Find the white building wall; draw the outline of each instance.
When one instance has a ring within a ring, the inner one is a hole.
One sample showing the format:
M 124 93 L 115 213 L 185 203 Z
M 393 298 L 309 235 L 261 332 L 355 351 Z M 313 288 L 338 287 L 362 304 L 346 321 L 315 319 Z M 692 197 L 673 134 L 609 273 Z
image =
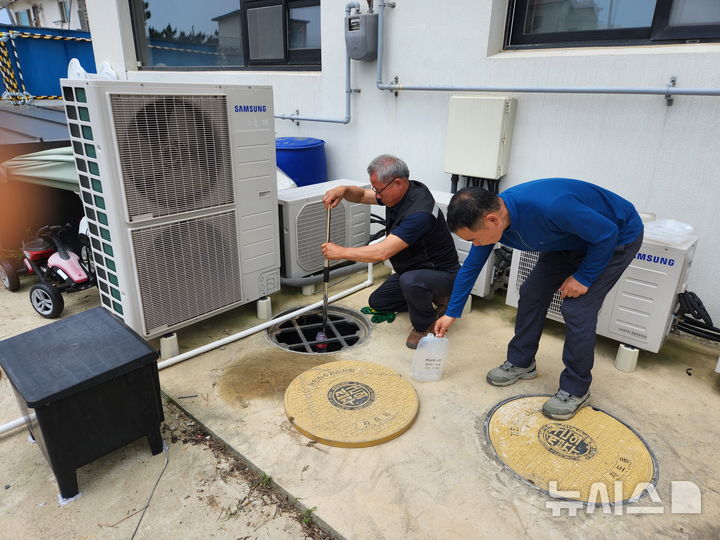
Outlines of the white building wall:
M 12 13 L 19 25 L 17 13 L 32 9 L 33 6 L 38 6 L 40 15 L 40 26 L 44 28 L 65 29 L 77 30 L 81 29 L 80 18 L 78 12 L 78 1 L 67 0 L 67 4 L 70 8 L 71 13 L 69 22 L 61 23 L 62 17 L 59 5 L 57 0 L 18 0 L 7 7 Z
M 688 286 L 700 296 L 716 322 L 720 321 L 720 288 L 715 285 L 716 267 L 720 267 L 720 241 L 716 203 L 720 195 L 720 97 L 677 97 L 670 108 L 662 96 L 539 94 L 516 93 L 518 107 L 508 173 L 501 183 L 501 189 L 532 179 L 557 175 L 587 180 L 613 190 L 634 202 L 638 210 L 691 223 L 700 239 Z M 664 87 L 676 75 L 679 87 L 720 88 L 720 44 L 700 44 L 501 52 L 507 0 L 459 0 L 443 3 L 420 0 L 397 0 L 395 9 L 386 9 L 384 82 L 398 76 L 401 84 L 520 86 Z M 422 180 L 432 188 L 449 191 L 449 175 L 443 172 L 444 148 L 449 92 L 400 92 L 399 96 L 376 90 L 376 63 L 352 62 L 353 87 L 362 91 L 352 97 L 352 122 L 348 125 L 301 122 L 300 127 L 289 121 L 276 120 L 277 136 L 310 136 L 325 139 L 329 177 L 365 180 L 367 163 L 378 153 L 393 153 L 408 161 L 412 178 Z M 157 72 L 136 70 L 125 0 L 116 0 L 116 10 L 89 1 L 88 5 L 96 62 L 108 61 L 119 74 L 132 80 L 161 80 L 274 85 L 276 114 L 298 111 L 305 116 L 342 118 L 344 114 L 344 2 L 322 1 L 323 72 Z

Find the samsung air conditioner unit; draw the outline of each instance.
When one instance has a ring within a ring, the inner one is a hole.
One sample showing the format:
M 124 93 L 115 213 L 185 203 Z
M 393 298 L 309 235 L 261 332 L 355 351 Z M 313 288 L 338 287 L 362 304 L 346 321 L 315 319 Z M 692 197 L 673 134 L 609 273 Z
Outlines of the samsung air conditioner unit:
M 605 298 L 598 317 L 597 334 L 651 352 L 658 352 L 671 328 L 678 294 L 686 290 L 688 274 L 697 244 L 697 237 L 692 236 L 680 243 L 670 244 L 646 238 L 634 260 Z M 518 306 L 520 288 L 538 261 L 539 253 L 522 251 L 515 249 L 513 253 L 506 303 L 514 307 Z M 546 317 L 564 323 L 561 308 L 563 299 L 556 292 Z
M 499 285 L 494 278 L 495 270 L 495 255 L 492 250 L 471 291 L 472 295 L 485 298 L 491 298 Z M 451 232 L 461 265 L 467 256 L 472 246 L 472 243 L 462 239 Z M 447 218 L 447 208 L 452 197 L 452 193 L 431 190 L 437 206 Z
M 321 200 L 328 190 L 341 185 L 352 185 L 368 189 L 370 184 L 347 180 L 335 180 L 326 182 L 278 191 L 278 207 L 282 232 L 281 239 L 281 274 L 287 278 L 299 278 L 322 272 L 324 260 L 319 246 L 326 241 L 326 211 Z M 369 242 L 371 205 L 354 203 L 344 200 L 331 212 L 330 241 L 346 247 L 357 247 L 365 245 Z
M 91 80 L 62 80 L 63 96 L 97 275 L 102 305 L 147 339 L 155 337 L 280 290 L 280 265 L 272 88 L 268 87 L 211 85 Z

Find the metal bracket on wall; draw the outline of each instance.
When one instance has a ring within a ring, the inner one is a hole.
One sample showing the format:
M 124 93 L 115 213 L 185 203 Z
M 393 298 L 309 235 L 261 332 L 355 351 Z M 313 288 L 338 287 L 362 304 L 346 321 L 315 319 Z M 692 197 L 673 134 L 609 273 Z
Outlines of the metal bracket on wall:
M 673 104 L 674 99 L 672 95 L 670 93 L 670 88 L 675 87 L 677 82 L 677 76 L 672 76 L 669 83 L 667 84 L 666 89 L 667 87 L 667 92 L 665 95 L 666 106 L 672 106 Z
M 393 80 L 394 84 L 399 84 L 399 77 L 397 76 L 395 76 Z M 397 98 L 399 94 L 398 90 L 394 91 L 394 96 Z

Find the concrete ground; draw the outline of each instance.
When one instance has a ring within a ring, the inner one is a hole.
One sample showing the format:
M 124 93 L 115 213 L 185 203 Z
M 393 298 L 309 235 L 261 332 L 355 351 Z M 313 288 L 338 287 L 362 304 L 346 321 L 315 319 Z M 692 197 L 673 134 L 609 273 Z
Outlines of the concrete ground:
M 519 537 L 637 538 L 682 537 L 717 538 L 720 534 L 720 463 L 714 450 L 720 437 L 720 375 L 714 372 L 720 348 L 672 335 L 659 354 L 641 352 L 637 370 L 629 374 L 614 369 L 617 343 L 600 337 L 596 349 L 592 404 L 625 421 L 645 439 L 657 458 L 660 473 L 657 487 L 658 501 L 642 500 L 616 515 L 582 509 L 575 515 L 552 515 L 547 495 L 523 483 L 494 459 L 481 431 L 485 415 L 498 402 L 513 395 L 555 392 L 560 371 L 563 326 L 548 320 L 537 358 L 539 377 L 504 388 L 491 387 L 485 383 L 485 372 L 504 361 L 506 344 L 512 335 L 515 310 L 495 301 L 474 299 L 473 310 L 451 328 L 449 357 L 442 381 L 415 384 L 421 406 L 415 424 L 401 437 L 375 447 L 350 449 L 313 444 L 289 425 L 282 402 L 285 388 L 299 373 L 320 363 L 342 359 L 372 361 L 408 375 L 412 352 L 403 345 L 410 326 L 404 313 L 393 323 L 373 324 L 369 339 L 348 351 L 323 355 L 302 355 L 278 349 L 262 332 L 161 371 L 162 390 L 212 435 L 212 440 L 223 442 L 308 510 L 323 527 L 337 536 L 355 539 Z M 52 475 L 37 448 L 26 442 L 27 434 L 20 431 L 0 438 L 4 491 L 1 513 L 12 516 L 13 537 L 42 537 L 60 529 L 62 537 L 130 537 L 135 517 L 108 528 L 145 504 L 164 459 L 151 456 L 143 440 L 81 469 L 78 476 L 83 497 L 65 506 L 58 506 Z M 191 459 L 195 445 L 170 444 L 170 463 L 145 516 L 138 537 L 303 537 L 297 521 L 257 517 L 260 530 L 239 527 L 245 518 L 224 518 L 244 495 L 211 471 L 215 459 L 207 449 Z M 254 306 L 245 306 L 180 332 L 180 347 L 185 351 L 256 324 Z M 694 482 L 702 493 L 702 512 L 695 514 L 672 513 L 672 481 Z M 7 322 L 10 292 L 1 291 L 0 338 L 26 330 L 39 322 Z M 274 313 L 320 299 L 286 292 L 272 296 Z M 18 417 L 5 378 L 0 383 L 1 423 Z M 205 489 L 204 480 L 212 484 L 230 511 L 218 512 L 197 489 Z M 371 287 L 337 302 L 356 311 L 366 304 Z M 363 280 L 360 274 L 332 285 L 333 294 Z M 13 309 L 23 321 L 32 308 L 12 298 Z M 69 308 L 67 313 L 95 305 L 92 295 Z M 378 284 L 388 271 L 378 264 Z M 643 513 L 627 513 L 631 507 Z
M 81 497 L 63 504 L 52 472 L 37 445 L 29 441 L 27 430 L 23 426 L 0 436 L 0 539 L 130 539 L 137 528 L 135 539 L 182 538 L 189 540 L 211 538 L 277 539 L 328 538 L 327 534 L 312 523 L 311 515 L 306 516 L 288 501 L 286 495 L 273 487 L 271 479 L 261 475 L 165 398 L 162 432 L 168 453 L 152 457 L 147 441 L 143 438 L 77 470 Z M 0 286 L 0 340 L 52 322 L 35 314 L 27 298 L 32 278 L 25 278 L 20 292 L 10 293 Z M 7 377 L 0 369 L 0 425 L 20 417 L 18 406 Z M 97 306 L 99 301 L 93 289 L 65 296 L 66 307 L 63 317 Z M 148 502 L 156 481 L 157 487 L 141 521 L 142 510 Z

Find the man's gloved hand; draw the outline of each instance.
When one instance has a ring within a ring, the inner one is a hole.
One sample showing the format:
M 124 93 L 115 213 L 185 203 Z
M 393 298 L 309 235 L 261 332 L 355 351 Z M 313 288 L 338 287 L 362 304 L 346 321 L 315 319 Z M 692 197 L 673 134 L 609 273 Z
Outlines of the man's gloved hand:
M 378 323 L 385 322 L 392 323 L 395 319 L 396 314 L 394 312 L 390 312 L 378 311 L 368 306 L 361 308 L 361 313 L 372 315 L 371 322 Z

